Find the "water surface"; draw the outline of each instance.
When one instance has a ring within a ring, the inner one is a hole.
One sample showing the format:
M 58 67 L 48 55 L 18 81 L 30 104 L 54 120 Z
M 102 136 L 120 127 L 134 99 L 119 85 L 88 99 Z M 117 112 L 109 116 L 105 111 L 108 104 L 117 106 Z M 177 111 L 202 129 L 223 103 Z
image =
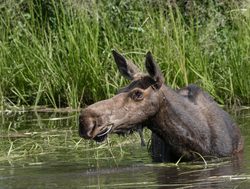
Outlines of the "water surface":
M 78 128 L 78 113 L 65 111 L 61 112 L 36 112 L 32 111 L 2 112 L 0 122 L 0 188 L 4 188 L 8 189 L 15 188 L 146 188 L 250 188 L 250 111 L 246 110 L 237 112 L 236 117 L 245 138 L 245 148 L 243 156 L 232 159 L 226 159 L 209 162 L 206 168 L 203 162 L 193 163 L 181 163 L 177 166 L 173 164 L 166 164 L 152 163 L 146 147 L 141 147 L 139 136 L 135 133 L 126 138 L 111 135 L 106 142 L 98 144 L 93 141 L 84 140 L 79 138 L 77 130 Z M 146 131 L 146 138 L 149 139 L 150 132 Z

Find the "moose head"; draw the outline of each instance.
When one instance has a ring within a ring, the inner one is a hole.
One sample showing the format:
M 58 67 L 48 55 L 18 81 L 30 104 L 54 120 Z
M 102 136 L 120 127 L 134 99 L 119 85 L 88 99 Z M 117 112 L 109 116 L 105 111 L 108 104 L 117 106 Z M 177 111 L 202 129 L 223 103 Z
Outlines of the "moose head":
M 80 116 L 80 122 L 79 133 L 81 137 L 88 139 L 93 139 L 97 141 L 103 141 L 109 133 L 125 133 L 133 128 L 137 125 L 145 121 L 158 112 L 162 102 L 159 91 L 164 81 L 161 71 L 149 51 L 146 55 L 145 65 L 148 73 L 146 74 L 139 71 L 138 67 L 129 61 L 126 60 L 122 55 L 115 51 L 112 51 L 117 66 L 122 76 L 132 81 L 128 86 L 119 90 L 118 94 L 111 98 L 110 99 L 101 101 L 89 106 L 83 110 Z

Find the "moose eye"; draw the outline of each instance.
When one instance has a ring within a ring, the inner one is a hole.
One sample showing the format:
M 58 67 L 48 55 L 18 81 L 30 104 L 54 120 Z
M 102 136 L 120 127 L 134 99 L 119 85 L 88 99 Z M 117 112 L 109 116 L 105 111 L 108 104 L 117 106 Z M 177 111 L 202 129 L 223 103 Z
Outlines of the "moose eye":
M 144 96 L 142 91 L 140 90 L 136 90 L 132 92 L 134 93 L 131 94 L 131 98 L 136 101 L 138 101 L 143 100 Z

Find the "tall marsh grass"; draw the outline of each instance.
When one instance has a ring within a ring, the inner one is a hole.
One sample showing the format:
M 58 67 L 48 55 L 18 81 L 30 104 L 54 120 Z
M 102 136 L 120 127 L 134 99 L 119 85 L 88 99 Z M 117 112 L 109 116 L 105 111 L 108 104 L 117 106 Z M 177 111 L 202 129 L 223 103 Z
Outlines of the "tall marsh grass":
M 232 3 L 221 8 L 221 4 L 208 0 L 205 8 L 198 5 L 189 12 L 180 5 L 171 4 L 164 1 L 122 1 L 118 0 L 104 1 L 57 1 L 35 0 L 21 1 L 11 0 L 0 2 L 0 100 L 1 108 L 12 106 L 28 105 L 33 106 L 46 105 L 54 107 L 63 107 L 67 106 L 78 108 L 92 102 L 112 96 L 119 87 L 125 82 L 117 72 L 111 53 L 111 49 L 116 49 L 143 67 L 144 55 L 148 50 L 152 51 L 166 78 L 166 83 L 175 88 L 181 87 L 190 83 L 196 83 L 212 94 L 218 102 L 229 104 L 250 104 L 250 11 L 244 3 L 240 8 Z

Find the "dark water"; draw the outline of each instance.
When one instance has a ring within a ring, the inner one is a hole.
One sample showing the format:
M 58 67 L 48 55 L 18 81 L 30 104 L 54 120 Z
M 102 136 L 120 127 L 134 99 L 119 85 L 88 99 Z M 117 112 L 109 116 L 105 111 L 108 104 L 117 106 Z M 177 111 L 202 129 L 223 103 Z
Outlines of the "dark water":
M 152 164 L 146 148 L 141 147 L 139 138 L 137 133 L 125 138 L 114 135 L 109 136 L 108 141 L 98 144 L 92 141 L 83 140 L 78 137 L 77 130 L 77 125 L 78 115 L 74 112 L 69 113 L 65 112 L 2 112 L 1 117 L 0 124 L 0 189 L 4 188 L 8 189 L 13 188 L 250 188 L 250 110 L 237 112 L 236 117 L 245 138 L 245 150 L 243 156 L 232 159 L 226 159 L 209 162 L 206 168 L 203 162 L 186 164 L 182 163 L 177 166 L 173 164 Z M 150 132 L 146 130 L 146 137 L 149 138 Z

